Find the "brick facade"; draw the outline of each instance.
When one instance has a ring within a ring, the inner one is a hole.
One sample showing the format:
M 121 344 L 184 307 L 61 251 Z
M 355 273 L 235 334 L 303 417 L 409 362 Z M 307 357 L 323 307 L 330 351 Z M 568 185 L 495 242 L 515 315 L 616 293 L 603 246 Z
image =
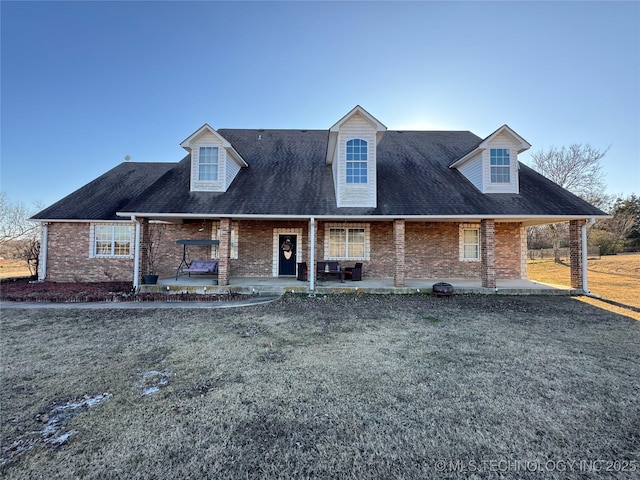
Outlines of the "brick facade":
M 394 221 L 393 228 L 395 268 L 394 269 L 394 287 L 403 287 L 405 278 L 405 221 L 400 219 Z
M 459 257 L 460 223 L 430 222 L 410 222 L 400 221 L 369 222 L 369 260 L 363 262 L 363 276 L 369 277 L 403 279 L 428 278 L 481 278 L 481 261 L 461 261 Z M 49 224 L 47 279 L 54 281 L 131 281 L 133 277 L 133 250 L 130 258 L 89 258 L 90 244 L 90 223 L 59 223 Z M 260 277 L 272 276 L 274 271 L 274 230 L 299 231 L 297 261 L 310 263 L 309 224 L 305 221 L 264 221 L 236 220 L 238 231 L 238 259 L 227 259 L 226 281 L 235 276 Z M 149 224 L 149 228 L 162 230 L 157 257 L 157 272 L 161 278 L 174 276 L 182 257 L 182 246 L 175 243 L 179 238 L 212 239 L 212 221 L 179 224 Z M 525 278 L 522 242 L 527 239 L 524 228 L 518 223 L 495 223 L 495 277 L 509 279 Z M 323 261 L 325 253 L 325 227 L 327 222 L 317 221 L 315 261 Z M 191 247 L 187 249 L 188 260 L 211 258 L 211 247 Z M 225 280 L 222 270 L 225 261 L 220 257 L 220 284 Z M 146 262 L 141 258 L 140 275 L 144 275 Z M 141 242 L 145 244 L 144 226 L 141 230 Z M 224 241 L 221 234 L 221 244 L 218 251 L 221 256 Z M 340 262 L 352 266 L 356 260 Z M 145 250 L 141 244 L 141 257 Z M 400 254 L 403 242 L 404 255 Z
M 495 221 L 485 219 L 481 221 L 480 228 L 480 245 L 481 267 L 481 276 L 482 286 L 486 288 L 496 288 L 496 256 Z
M 90 233 L 90 223 L 62 223 L 56 222 L 48 225 L 48 233 L 47 266 L 46 265 L 47 276 L 46 280 L 57 282 L 97 282 L 120 281 L 133 281 L 134 256 L 119 258 L 89 258 L 91 246 Z
M 582 290 L 584 286 L 583 283 L 583 272 L 581 228 L 585 221 L 574 220 L 570 222 L 569 233 L 570 264 L 571 276 L 571 287 L 573 288 Z

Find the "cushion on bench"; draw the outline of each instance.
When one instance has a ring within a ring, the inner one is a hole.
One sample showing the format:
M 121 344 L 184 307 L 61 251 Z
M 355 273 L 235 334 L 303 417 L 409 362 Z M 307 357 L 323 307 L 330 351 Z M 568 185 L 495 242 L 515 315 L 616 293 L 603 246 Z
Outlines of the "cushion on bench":
M 182 272 L 195 273 L 217 273 L 218 262 L 214 260 L 195 260 L 191 262 L 188 268 L 183 268 Z

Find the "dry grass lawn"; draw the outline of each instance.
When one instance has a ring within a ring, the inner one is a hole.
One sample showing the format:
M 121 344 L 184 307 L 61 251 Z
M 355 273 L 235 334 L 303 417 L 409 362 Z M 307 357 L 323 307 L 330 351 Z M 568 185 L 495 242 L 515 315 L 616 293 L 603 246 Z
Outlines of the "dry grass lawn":
M 31 275 L 29 270 L 24 261 L 5 260 L 0 262 L 0 278 L 4 279 L 4 278 L 27 277 Z
M 629 254 L 625 255 L 604 256 L 599 259 L 588 261 L 588 272 L 589 290 L 598 296 L 638 308 L 640 308 L 640 254 Z M 557 264 L 550 260 L 530 261 L 528 265 L 528 275 L 529 279 L 541 282 L 559 285 L 570 285 L 570 267 L 565 264 Z M 640 320 L 640 314 L 629 310 L 608 306 L 606 303 L 584 297 L 581 299 L 603 308 L 609 308 L 613 311 L 630 316 Z
M 309 298 L 290 295 L 274 303 L 240 309 L 102 309 L 11 308 L 2 310 L 0 411 L 2 423 L 1 475 L 8 479 L 47 478 L 132 479 L 185 478 L 248 479 L 290 479 L 564 478 L 637 479 L 640 466 L 640 365 L 638 354 L 640 323 L 566 297 L 453 296 L 344 296 Z M 75 415 L 62 416 L 74 405 L 81 405 Z M 55 416 L 60 421 L 43 434 Z

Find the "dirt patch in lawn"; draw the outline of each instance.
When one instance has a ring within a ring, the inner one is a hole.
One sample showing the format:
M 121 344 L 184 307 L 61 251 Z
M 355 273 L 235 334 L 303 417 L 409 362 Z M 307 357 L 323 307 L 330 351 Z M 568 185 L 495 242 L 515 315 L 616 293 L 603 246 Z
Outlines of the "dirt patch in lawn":
M 640 462 L 640 365 L 638 358 L 640 323 L 566 297 L 457 296 L 439 299 L 428 295 L 395 296 L 343 295 L 311 298 L 289 295 L 277 301 L 243 310 L 215 309 L 9 309 L 2 312 L 0 410 L 3 449 L 32 438 L 31 449 L 4 462 L 0 472 L 5 478 L 351 478 L 366 479 L 483 478 L 636 478 Z M 59 435 L 76 431 L 55 448 L 40 435 L 27 436 L 45 427 L 41 417 L 84 393 L 109 392 L 109 399 L 70 418 Z

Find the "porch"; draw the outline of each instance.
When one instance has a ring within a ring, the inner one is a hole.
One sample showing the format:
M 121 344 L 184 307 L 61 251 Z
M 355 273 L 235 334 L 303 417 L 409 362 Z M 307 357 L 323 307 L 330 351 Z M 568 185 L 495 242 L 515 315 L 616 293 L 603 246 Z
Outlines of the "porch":
M 484 288 L 480 279 L 460 278 L 406 279 L 404 287 L 395 287 L 393 278 L 365 278 L 361 281 L 340 283 L 340 279 L 316 280 L 314 292 L 310 290 L 308 281 L 300 281 L 293 277 L 231 277 L 228 285 L 224 286 L 217 285 L 214 277 L 207 276 L 193 277 L 167 277 L 159 279 L 158 285 L 140 285 L 140 293 L 157 292 L 216 294 L 214 293 L 265 294 L 282 294 L 287 292 L 309 294 L 361 293 L 374 294 L 404 294 L 431 293 L 433 284 L 443 282 L 451 284 L 454 288 L 454 294 L 491 294 L 514 295 L 570 295 L 583 292 L 563 286 L 544 284 L 524 279 L 498 280 L 496 288 Z

